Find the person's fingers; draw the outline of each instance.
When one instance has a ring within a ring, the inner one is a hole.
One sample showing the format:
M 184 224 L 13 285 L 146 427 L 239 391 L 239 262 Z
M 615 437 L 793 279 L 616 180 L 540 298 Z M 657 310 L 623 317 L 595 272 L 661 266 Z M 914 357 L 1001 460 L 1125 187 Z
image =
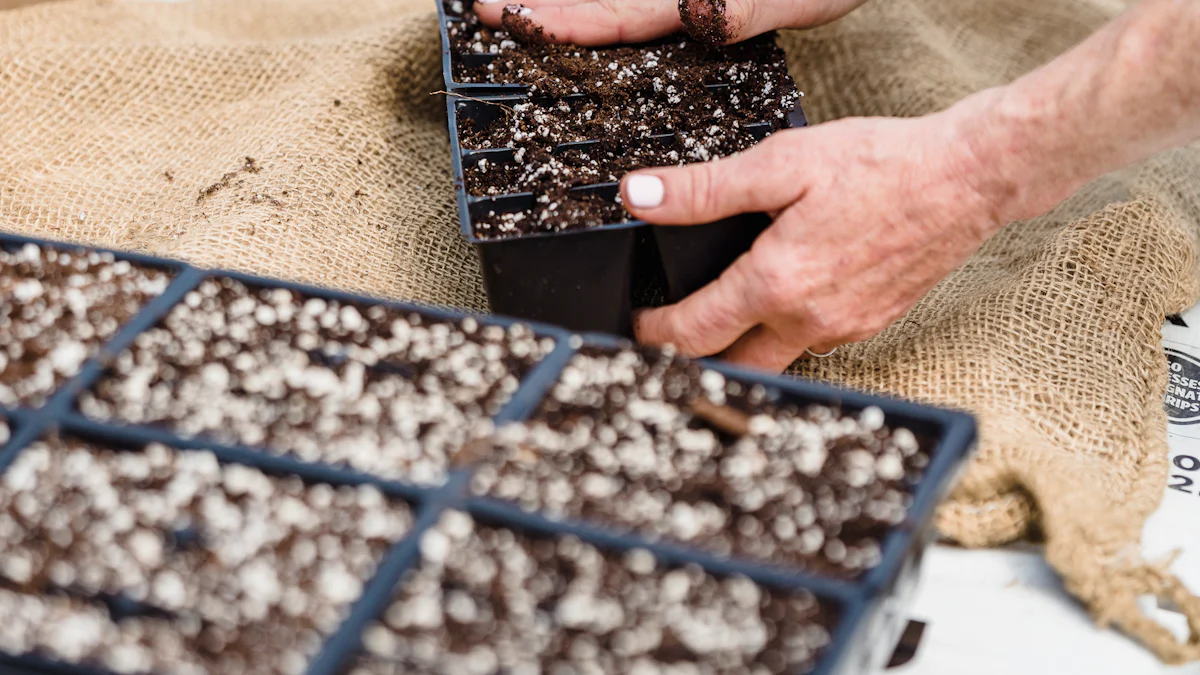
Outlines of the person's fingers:
M 517 5 L 528 9 L 527 16 L 533 18 L 560 42 L 572 42 L 586 46 L 650 40 L 685 29 L 701 41 L 733 43 L 782 27 L 808 27 L 822 24 L 842 16 L 864 0 L 829 0 L 801 3 L 777 0 L 645 0 L 523 0 Z M 473 8 L 485 23 L 494 27 L 501 27 L 505 9 L 513 0 L 475 0 Z M 589 21 L 600 18 L 602 23 L 575 23 L 581 20 Z
M 498 0 L 481 4 L 481 0 L 476 0 L 476 11 L 484 22 L 493 26 L 502 26 L 505 13 L 524 17 L 542 27 L 547 37 L 553 36 L 554 41 L 589 46 L 649 41 L 680 30 L 681 26 L 678 11 L 674 2 L 658 0 L 643 2 L 611 2 L 596 0 L 579 1 L 567 0 L 526 0 L 521 4 L 511 4 Z
M 802 331 L 790 332 L 782 332 L 767 325 L 761 325 L 756 327 L 741 338 L 722 353 L 721 358 L 735 364 L 780 373 L 784 371 L 797 360 L 803 356 L 808 345 Z
M 518 5 L 528 8 L 531 12 L 537 8 L 570 6 L 596 1 L 594 0 L 524 0 L 518 4 L 511 0 L 475 0 L 473 10 L 484 23 L 497 28 L 501 27 L 505 8 L 511 5 Z
M 818 5 L 822 3 L 761 0 L 728 0 L 726 14 L 731 36 L 729 42 L 742 41 L 776 29 L 791 25 L 792 16 L 798 13 L 807 5 Z
M 804 130 L 780 131 L 748 151 L 713 161 L 698 163 L 683 167 L 649 169 L 630 173 L 621 182 L 621 194 L 625 207 L 636 217 L 656 224 L 671 225 L 687 225 L 708 223 L 741 213 L 778 211 L 794 203 L 804 194 L 804 184 L 801 178 L 803 160 L 795 155 L 795 138 L 785 138 Z
M 532 8 L 555 6 L 564 6 L 581 4 L 589 2 L 594 2 L 598 0 L 524 0 L 517 2 L 510 0 L 475 0 L 473 10 L 482 18 L 489 17 L 498 18 L 504 7 L 508 5 L 520 5 Z
M 789 0 L 680 0 L 679 9 L 684 26 L 693 37 L 704 42 L 731 44 L 780 28 L 804 28 L 822 25 L 842 16 L 861 4 L 866 0 L 822 0 L 817 2 Z
M 673 344 L 685 355 L 697 357 L 718 354 L 763 319 L 755 313 L 749 299 L 752 295 L 749 255 L 743 255 L 736 260 L 720 277 L 678 303 L 660 308 L 641 310 L 634 316 L 634 327 L 637 340 L 644 344 L 656 345 Z

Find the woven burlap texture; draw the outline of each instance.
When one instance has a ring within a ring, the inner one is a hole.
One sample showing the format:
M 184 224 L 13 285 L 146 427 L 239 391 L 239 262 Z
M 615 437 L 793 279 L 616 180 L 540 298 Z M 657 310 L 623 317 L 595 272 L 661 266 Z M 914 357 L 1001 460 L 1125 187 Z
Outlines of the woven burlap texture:
M 71 0 L 0 12 L 0 229 L 114 247 L 380 295 L 485 310 L 476 257 L 458 236 L 442 98 L 438 34 L 431 0 L 196 0 L 175 4 L 127 1 Z M 1137 554 L 1140 529 L 1161 498 L 1166 472 L 1165 419 L 1160 406 L 1167 373 L 1159 345 L 1160 322 L 1195 298 L 1200 215 L 1200 150 L 1191 147 L 1097 181 L 1046 217 L 1010 225 L 899 322 L 877 338 L 801 367 L 804 374 L 972 410 L 981 420 L 980 449 L 962 484 L 938 514 L 941 531 L 968 546 L 996 545 L 1037 530 L 1046 540 L 1046 555 L 1071 590 L 1105 623 L 1114 623 L 1171 663 L 1200 657 L 1200 604 L 1162 565 L 1143 562 Z M 782 37 L 809 114 L 817 122 L 850 115 L 917 115 L 942 108 L 973 91 L 1007 82 L 1068 48 L 1123 9 L 1115 0 L 877 0 L 833 26 Z M 1168 598 L 1188 615 L 1193 633 L 1184 643 L 1139 612 L 1136 598 L 1148 594 Z

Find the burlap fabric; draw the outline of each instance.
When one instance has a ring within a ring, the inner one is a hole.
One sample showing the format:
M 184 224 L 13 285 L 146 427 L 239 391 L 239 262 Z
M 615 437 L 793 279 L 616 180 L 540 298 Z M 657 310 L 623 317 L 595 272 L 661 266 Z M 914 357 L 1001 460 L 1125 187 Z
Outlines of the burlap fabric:
M 475 256 L 458 237 L 441 96 L 439 47 L 432 0 L 197 0 L 176 4 L 108 0 L 72 0 L 0 12 L 0 229 L 110 246 L 377 294 L 479 309 L 486 308 Z M 1101 622 L 1113 622 L 1171 663 L 1200 657 L 1200 605 L 1159 562 L 1147 563 L 1137 556 L 1140 528 L 1162 494 L 1166 469 L 1165 419 L 1160 407 L 1167 374 L 1159 346 L 1160 322 L 1196 297 L 1200 191 L 1200 149 L 1192 147 L 1098 181 L 1046 217 L 1009 226 L 900 322 L 877 338 L 801 368 L 802 373 L 973 410 L 983 423 L 979 454 L 962 485 L 939 513 L 941 531 L 968 546 L 996 545 L 1036 530 L 1045 537 L 1047 558 Z M 783 37 L 810 117 L 817 122 L 849 115 L 916 115 L 938 109 L 979 88 L 1004 83 L 1070 47 L 1123 8 L 1114 0 L 878 0 L 833 26 Z M 1137 598 L 1147 594 L 1169 598 L 1189 616 L 1193 633 L 1185 644 L 1139 612 Z

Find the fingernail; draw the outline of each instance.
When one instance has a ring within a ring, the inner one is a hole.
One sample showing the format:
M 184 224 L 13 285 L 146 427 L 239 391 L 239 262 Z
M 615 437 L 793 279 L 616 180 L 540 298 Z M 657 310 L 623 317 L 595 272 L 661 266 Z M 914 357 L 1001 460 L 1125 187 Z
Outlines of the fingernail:
M 504 10 L 507 13 L 522 16 L 528 16 L 534 13 L 532 9 L 519 4 L 507 4 Z
M 664 197 L 665 189 L 661 179 L 651 175 L 631 175 L 626 182 L 626 190 L 629 203 L 636 208 L 654 208 L 661 205 Z
M 478 4 L 493 4 L 503 1 L 501 0 L 476 0 L 474 1 Z

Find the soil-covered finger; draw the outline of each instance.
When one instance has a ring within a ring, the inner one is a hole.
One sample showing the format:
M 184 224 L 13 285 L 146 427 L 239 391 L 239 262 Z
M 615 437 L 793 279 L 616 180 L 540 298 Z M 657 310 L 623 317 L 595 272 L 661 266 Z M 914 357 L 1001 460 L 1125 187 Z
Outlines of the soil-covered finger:
M 727 0 L 678 0 L 678 11 L 682 25 L 693 38 L 709 45 L 716 46 L 723 45 L 734 39 L 736 32 L 736 24 L 727 14 Z

